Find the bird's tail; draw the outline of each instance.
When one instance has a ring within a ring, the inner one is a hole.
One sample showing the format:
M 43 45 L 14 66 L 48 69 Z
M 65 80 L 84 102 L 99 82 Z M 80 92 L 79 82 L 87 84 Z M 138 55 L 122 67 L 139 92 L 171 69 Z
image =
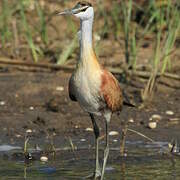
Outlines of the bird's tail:
M 123 105 L 131 107 L 137 107 L 132 103 L 130 102 L 129 98 L 125 92 L 123 90 Z

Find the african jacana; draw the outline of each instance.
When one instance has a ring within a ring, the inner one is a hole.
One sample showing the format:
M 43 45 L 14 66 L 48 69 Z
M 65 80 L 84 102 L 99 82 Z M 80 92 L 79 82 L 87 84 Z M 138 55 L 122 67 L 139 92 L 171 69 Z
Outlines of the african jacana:
M 80 105 L 82 109 L 89 113 L 93 125 L 96 143 L 96 166 L 94 176 L 96 180 L 97 177 L 101 177 L 101 180 L 103 179 L 107 160 L 109 152 L 109 139 L 108 126 L 110 122 L 112 113 L 121 110 L 123 103 L 123 97 L 121 89 L 119 83 L 115 77 L 108 71 L 101 66 L 98 62 L 97 58 L 93 49 L 92 36 L 92 31 L 94 15 L 94 11 L 92 6 L 89 2 L 81 1 L 76 4 L 72 9 L 66 10 L 57 14 L 62 15 L 73 15 L 80 19 L 80 30 L 79 34 L 80 50 L 80 57 L 77 63 L 76 68 L 70 79 L 69 84 L 69 96 L 72 101 L 77 101 Z M 106 130 L 106 146 L 104 150 L 104 158 L 102 170 L 100 169 L 98 152 L 99 138 L 99 129 L 95 119 L 94 115 L 102 116 L 105 118 Z

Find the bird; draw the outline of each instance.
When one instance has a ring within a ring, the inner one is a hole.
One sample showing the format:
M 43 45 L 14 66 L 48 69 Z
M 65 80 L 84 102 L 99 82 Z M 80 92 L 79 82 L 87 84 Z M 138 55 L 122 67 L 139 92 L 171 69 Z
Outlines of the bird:
M 111 120 L 112 114 L 115 112 L 121 112 L 123 104 L 131 105 L 128 101 L 124 101 L 123 94 L 124 94 L 117 79 L 113 75 L 112 73 L 107 70 L 100 64 L 93 48 L 93 42 L 92 38 L 94 15 L 94 9 L 91 3 L 84 1 L 80 1 L 71 9 L 64 10 L 63 12 L 58 13 L 58 15 L 70 15 L 74 16 L 80 20 L 80 31 L 78 32 L 80 48 L 80 55 L 78 59 L 76 67 L 70 78 L 69 83 L 69 96 L 72 101 L 78 102 L 80 106 L 84 111 L 88 113 L 91 119 L 93 127 L 95 138 L 95 154 L 96 158 L 95 163 L 95 169 L 93 175 L 94 179 L 101 178 L 99 179 L 103 180 L 108 157 L 109 153 L 109 124 Z M 105 124 L 105 130 L 106 136 L 105 140 L 106 142 L 104 150 L 104 157 L 102 166 L 102 170 L 99 162 L 99 141 L 100 133 L 98 125 L 96 122 L 96 116 L 100 116 L 103 117 Z M 125 96 L 125 100 L 127 99 Z

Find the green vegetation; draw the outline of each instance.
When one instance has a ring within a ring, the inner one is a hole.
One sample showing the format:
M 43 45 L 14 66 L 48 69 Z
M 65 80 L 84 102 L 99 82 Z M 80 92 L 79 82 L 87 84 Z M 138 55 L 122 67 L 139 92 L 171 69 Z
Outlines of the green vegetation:
M 151 59 L 152 64 L 152 68 L 151 75 L 146 86 L 144 91 L 141 97 L 145 100 L 150 96 L 153 94 L 153 89 L 154 89 L 157 78 L 158 72 L 159 72 L 163 75 L 168 66 L 170 71 L 171 65 L 171 63 L 170 56 L 173 51 L 175 47 L 175 43 L 177 36 L 178 32 L 180 29 L 180 24 L 179 17 L 180 19 L 180 14 L 178 10 L 178 7 L 169 0 L 167 0 L 167 4 L 158 4 L 154 1 L 153 0 L 150 4 L 150 18 L 154 17 L 153 18 L 153 20 L 149 29 L 155 31 L 155 38 L 156 36 L 155 42 L 152 60 Z
M 8 40 L 9 40 L 11 36 L 11 32 L 9 28 L 10 21 L 11 17 L 11 13 L 10 8 L 8 5 L 7 1 L 5 0 L 3 0 L 2 3 L 2 12 L 0 18 L 1 34 L 1 42 L 3 46 L 4 48 L 4 46 Z
M 32 33 L 31 33 L 32 31 L 28 25 L 27 19 L 26 18 L 24 6 L 23 1 L 19 1 L 21 2 L 20 7 L 20 13 L 22 21 L 22 22 L 24 28 L 26 39 L 30 48 L 31 49 L 33 58 L 36 63 L 38 60 L 38 53 L 40 53 L 41 52 L 38 46 L 35 45 L 33 41 Z
M 2 20 L 0 24 L 0 32 L 1 36 L 0 39 L 2 43 L 3 48 L 5 49 L 7 48 L 7 44 L 17 40 L 13 39 L 12 33 L 15 33 L 13 28 L 14 28 L 11 23 L 15 20 L 16 20 L 17 24 L 16 35 L 16 39 L 18 34 L 18 38 L 25 37 L 28 46 L 31 51 L 34 60 L 36 63 L 39 59 L 39 55 L 43 56 L 43 52 L 40 46 L 37 45 L 34 41 L 34 35 L 37 34 L 40 36 L 44 44 L 48 45 L 48 41 L 46 28 L 45 15 L 38 2 L 26 0 L 12 1 L 3 0 L 1 3 L 2 4 L 2 8 L 1 10 L 2 12 L 0 16 L 0 20 Z M 30 23 L 28 18 L 27 17 L 28 11 L 27 11 L 32 4 L 36 7 L 36 13 L 38 17 L 38 27 L 33 24 Z

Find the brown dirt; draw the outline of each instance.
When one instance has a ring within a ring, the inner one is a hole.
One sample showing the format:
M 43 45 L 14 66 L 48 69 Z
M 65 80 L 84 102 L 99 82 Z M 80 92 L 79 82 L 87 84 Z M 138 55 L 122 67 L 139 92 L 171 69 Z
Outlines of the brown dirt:
M 27 129 L 31 129 L 33 131 L 31 139 L 32 144 L 38 144 L 41 146 L 45 146 L 48 140 L 47 136 L 53 137 L 55 146 L 65 146 L 68 142 L 68 137 L 76 139 L 84 138 L 89 140 L 89 143 L 93 143 L 93 133 L 85 131 L 86 127 L 91 127 L 91 122 L 87 113 L 83 112 L 77 103 L 71 101 L 68 97 L 67 86 L 70 75 L 69 73 L 61 72 L 27 72 L 15 71 L 10 69 L 6 72 L 0 72 L 0 101 L 5 103 L 5 105 L 0 105 L 0 124 L 1 130 L 0 143 L 23 145 L 25 133 Z M 124 121 L 128 121 L 131 117 L 136 122 L 130 123 L 129 127 L 142 133 L 158 141 L 169 141 L 173 138 L 180 140 L 180 114 L 179 110 L 180 98 L 180 90 L 168 89 L 164 92 L 157 92 L 153 101 L 149 105 L 142 109 L 136 108 L 124 108 L 120 115 L 113 115 L 110 127 L 110 130 L 115 130 L 121 133 L 122 123 Z M 159 120 L 157 128 L 152 130 L 152 129 L 147 128 L 147 124 L 152 114 L 158 114 L 162 116 L 162 120 Z M 126 85 L 126 90 L 129 95 L 133 96 L 137 103 L 140 90 Z M 127 140 L 145 140 L 142 138 L 135 134 L 128 133 Z M 104 131 L 104 126 L 102 118 L 98 122 L 102 130 L 101 136 Z M 171 116 L 165 114 L 165 110 L 172 110 L 175 114 Z M 178 118 L 178 121 L 170 121 L 170 118 Z M 57 91 L 58 86 L 63 91 Z M 119 135 L 117 138 L 120 139 Z

